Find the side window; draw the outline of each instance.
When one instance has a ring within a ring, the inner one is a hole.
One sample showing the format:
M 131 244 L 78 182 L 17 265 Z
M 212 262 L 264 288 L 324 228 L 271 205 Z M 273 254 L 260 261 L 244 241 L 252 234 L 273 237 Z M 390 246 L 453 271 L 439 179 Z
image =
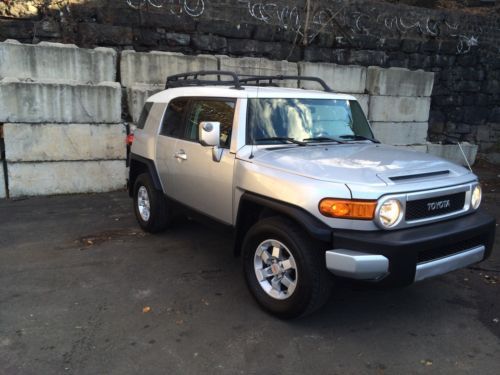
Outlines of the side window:
M 185 131 L 184 138 L 189 140 L 198 141 L 198 127 L 200 122 L 205 121 L 212 121 L 220 122 L 221 126 L 220 141 L 220 146 L 222 147 L 229 148 L 234 115 L 235 104 L 235 100 L 226 100 L 218 99 L 214 100 L 210 99 L 197 99 L 193 100 Z
M 162 126 L 160 134 L 166 136 L 177 138 L 181 138 L 183 134 L 184 121 L 183 121 L 185 112 L 187 108 L 188 98 L 178 98 L 170 101 L 164 115 Z
M 143 129 L 145 125 L 147 119 L 149 115 L 151 109 L 153 105 L 153 102 L 146 102 L 143 107 L 140 117 L 136 126 L 139 129 Z

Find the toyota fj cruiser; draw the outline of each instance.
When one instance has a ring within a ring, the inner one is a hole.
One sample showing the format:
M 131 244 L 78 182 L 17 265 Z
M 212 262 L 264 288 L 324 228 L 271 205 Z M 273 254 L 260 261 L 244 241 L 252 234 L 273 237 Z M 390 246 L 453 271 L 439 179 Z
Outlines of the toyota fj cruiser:
M 321 79 L 313 77 L 243 77 L 231 72 L 211 71 L 169 76 L 165 90 L 148 98 L 136 129 L 130 156 L 129 189 L 138 223 L 146 231 L 157 232 L 167 228 L 181 207 L 199 213 L 233 229 L 235 253 L 242 256 L 245 279 L 252 294 L 264 309 L 282 318 L 291 318 L 312 312 L 327 300 L 331 284 L 330 275 L 391 285 L 405 285 L 483 261 L 492 251 L 495 221 L 480 210 L 481 192 L 477 177 L 468 169 L 430 155 L 383 145 L 376 140 L 361 107 L 354 97 L 332 92 Z M 277 87 L 276 82 L 289 79 L 318 82 L 323 91 Z

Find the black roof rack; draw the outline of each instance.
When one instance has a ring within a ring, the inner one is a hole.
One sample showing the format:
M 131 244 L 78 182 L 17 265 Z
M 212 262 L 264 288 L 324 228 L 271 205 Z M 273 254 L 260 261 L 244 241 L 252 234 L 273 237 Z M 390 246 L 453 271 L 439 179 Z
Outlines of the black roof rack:
M 204 71 L 190 72 L 173 75 L 167 77 L 165 88 L 166 89 L 178 87 L 199 86 L 223 85 L 225 86 L 229 85 L 234 84 L 236 89 L 242 89 L 238 75 L 236 73 L 228 71 L 222 71 L 216 70 L 214 71 Z M 200 79 L 199 76 L 217 75 L 217 80 Z M 231 77 L 231 80 L 221 80 L 221 76 L 227 76 Z
M 165 89 L 180 87 L 199 86 L 224 85 L 234 85 L 234 88 L 241 90 L 243 85 L 258 86 L 277 86 L 276 81 L 292 80 L 301 81 L 308 81 L 315 82 L 321 85 L 324 91 L 329 92 L 334 92 L 322 79 L 317 77 L 288 75 L 260 76 L 238 74 L 234 72 L 228 71 L 212 70 L 214 71 L 201 71 L 184 73 L 168 76 L 166 82 Z M 200 78 L 200 77 L 209 76 L 217 76 L 217 80 Z M 221 77 L 229 77 L 231 79 L 221 80 Z
M 303 76 L 297 76 L 289 75 L 291 76 L 279 75 L 273 76 L 250 76 L 239 80 L 241 84 L 250 84 L 254 81 L 256 86 L 264 86 L 262 85 L 271 86 L 276 86 L 275 82 L 272 81 L 295 80 L 300 82 L 303 81 L 310 81 L 318 83 L 322 86 L 323 90 L 327 92 L 334 92 L 322 79 L 317 77 Z

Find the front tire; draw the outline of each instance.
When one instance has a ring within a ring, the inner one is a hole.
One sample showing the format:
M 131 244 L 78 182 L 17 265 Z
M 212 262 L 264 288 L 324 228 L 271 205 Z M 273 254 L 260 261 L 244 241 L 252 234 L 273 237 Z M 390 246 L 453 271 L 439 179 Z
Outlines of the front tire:
M 248 231 L 243 244 L 243 263 L 245 278 L 248 286 L 255 299 L 265 310 L 282 319 L 288 319 L 306 315 L 311 313 L 319 308 L 327 301 L 330 294 L 331 279 L 326 269 L 324 253 L 321 243 L 313 240 L 294 222 L 288 219 L 279 217 L 270 217 L 259 221 Z
M 149 174 L 148 173 L 144 173 L 138 176 L 134 184 L 133 197 L 135 215 L 139 224 L 144 231 L 155 233 L 165 230 L 171 222 L 171 213 L 166 199 L 162 192 L 156 189 Z

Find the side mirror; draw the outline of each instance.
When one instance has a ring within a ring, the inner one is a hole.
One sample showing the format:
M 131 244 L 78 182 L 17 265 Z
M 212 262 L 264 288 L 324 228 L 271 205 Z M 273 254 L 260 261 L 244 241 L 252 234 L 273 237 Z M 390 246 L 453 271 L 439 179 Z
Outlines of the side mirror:
M 200 122 L 199 127 L 199 139 L 200 143 L 204 146 L 214 146 L 219 147 L 220 143 L 220 122 Z

